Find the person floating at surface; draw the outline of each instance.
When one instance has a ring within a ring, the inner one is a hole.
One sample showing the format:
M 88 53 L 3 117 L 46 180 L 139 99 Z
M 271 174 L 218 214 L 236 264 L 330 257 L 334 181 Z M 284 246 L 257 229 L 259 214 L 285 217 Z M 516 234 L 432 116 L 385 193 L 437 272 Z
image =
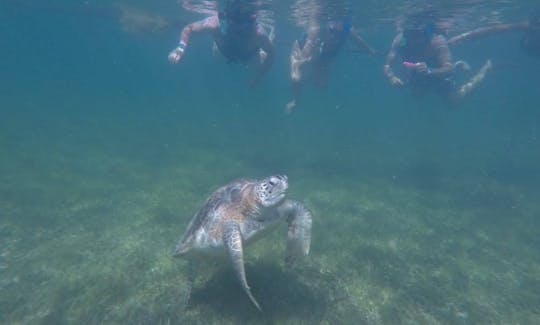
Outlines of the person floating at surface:
M 257 14 L 252 5 L 244 3 L 238 0 L 232 0 L 227 3 L 224 11 L 208 17 L 204 19 L 190 24 L 183 28 L 181 33 L 179 45 L 169 53 L 168 59 L 171 63 L 176 64 L 183 58 L 192 33 L 207 32 L 211 34 L 214 40 L 215 48 L 227 59 L 229 63 L 250 63 L 257 57 L 257 71 L 254 78 L 251 82 L 252 87 L 257 85 L 273 63 L 274 55 L 274 49 L 271 37 L 266 31 L 257 21 Z
M 303 73 L 302 69 L 305 64 L 309 63 L 313 77 L 316 83 L 322 86 L 327 84 L 331 62 L 337 55 L 343 47 L 348 39 L 352 39 L 362 51 L 371 55 L 375 54 L 375 50 L 370 47 L 360 36 L 351 24 L 350 17 L 342 17 L 344 18 L 330 20 L 322 30 L 319 23 L 312 20 L 307 32 L 301 40 L 295 40 L 292 49 L 290 56 L 290 61 L 291 77 L 293 93 L 293 99 L 287 103 L 285 111 L 289 114 L 296 107 L 300 93 L 303 80 Z
M 471 31 L 468 31 L 456 36 L 452 37 L 448 40 L 448 45 L 454 45 L 459 44 L 465 41 L 474 40 L 479 38 L 507 32 L 525 32 L 520 43 L 521 48 L 528 54 L 533 56 L 540 57 L 540 9 L 539 9 L 531 13 L 528 20 L 516 23 L 498 24 L 491 26 L 478 28 Z
M 460 100 L 473 90 L 483 79 L 492 66 L 489 59 L 470 80 L 461 86 L 457 86 L 454 78 L 456 69 L 469 70 L 468 64 L 463 61 L 452 62 L 451 52 L 444 31 L 446 26 L 442 22 L 438 24 L 437 20 L 424 14 L 406 22 L 404 28 L 394 38 L 383 69 L 386 77 L 391 84 L 396 87 L 409 86 L 415 96 L 428 90 L 432 90 L 452 101 Z M 405 76 L 404 80 L 395 75 L 392 69 L 392 65 L 398 56 L 405 71 Z

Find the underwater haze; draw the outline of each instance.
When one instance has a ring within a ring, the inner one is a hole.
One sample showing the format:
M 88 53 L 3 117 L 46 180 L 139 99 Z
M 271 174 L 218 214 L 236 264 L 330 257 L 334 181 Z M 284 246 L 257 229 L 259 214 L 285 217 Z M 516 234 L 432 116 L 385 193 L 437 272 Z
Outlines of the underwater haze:
M 409 12 L 426 7 L 452 16 L 451 35 L 482 26 L 526 20 L 535 9 L 536 1 L 320 1 L 321 18 L 343 11 L 377 54 L 369 57 L 348 43 L 334 61 L 327 87 L 306 83 L 301 101 L 290 115 L 283 111 L 291 96 L 289 56 L 293 42 L 305 32 L 304 14 L 311 9 L 300 0 L 264 2 L 269 21 L 275 26 L 275 62 L 258 87 L 249 87 L 254 68 L 231 63 L 213 54 L 211 36 L 194 35 L 180 63 L 172 66 L 166 57 L 177 44 L 182 27 L 207 15 L 186 5 L 187 1 L 131 1 L 1 0 L 0 9 L 0 324 L 540 324 L 540 145 L 540 59 L 521 51 L 521 33 L 508 33 L 467 42 L 452 48 L 454 59 L 466 60 L 475 72 L 489 58 L 494 64 L 483 82 L 457 106 L 434 95 L 417 98 L 405 89 L 393 88 L 383 76 L 384 57 L 396 32 L 396 22 Z M 287 174 L 290 186 L 287 196 L 304 203 L 314 214 L 311 253 L 303 262 L 289 268 L 284 261 L 287 229 L 285 225 L 245 250 L 247 280 L 263 311 L 258 311 L 244 293 L 229 263 L 209 263 L 190 284 L 187 261 L 170 257 L 171 249 L 182 235 L 193 215 L 214 190 L 238 178 L 261 178 L 274 174 Z M 194 7 L 205 9 L 211 1 L 200 1 Z

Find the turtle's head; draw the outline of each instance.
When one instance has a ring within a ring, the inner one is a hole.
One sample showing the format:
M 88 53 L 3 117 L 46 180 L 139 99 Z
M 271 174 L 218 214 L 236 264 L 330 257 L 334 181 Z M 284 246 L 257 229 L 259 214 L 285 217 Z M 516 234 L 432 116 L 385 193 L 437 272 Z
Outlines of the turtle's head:
M 273 206 L 277 204 L 285 197 L 285 193 L 288 187 L 288 180 L 287 176 L 283 175 L 274 175 L 276 176 L 271 176 L 260 181 L 255 190 L 257 197 L 261 203 L 263 207 L 268 207 Z

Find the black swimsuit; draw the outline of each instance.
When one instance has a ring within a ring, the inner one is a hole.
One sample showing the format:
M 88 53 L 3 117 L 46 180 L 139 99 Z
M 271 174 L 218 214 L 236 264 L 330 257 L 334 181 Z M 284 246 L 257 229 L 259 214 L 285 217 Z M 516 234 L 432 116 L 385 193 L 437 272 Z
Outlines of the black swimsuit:
M 228 26 L 225 30 L 221 29 L 219 30 L 220 37 L 216 40 L 216 44 L 221 53 L 230 63 L 243 62 L 247 62 L 257 55 L 260 49 L 256 46 L 250 46 L 249 41 L 253 40 L 253 34 L 252 30 L 254 30 L 256 26 L 248 25 L 241 30 L 231 33 L 230 26 Z M 226 26 L 231 25 L 225 22 Z
M 445 77 L 436 77 L 419 73 L 414 70 L 407 69 L 407 75 L 406 82 L 414 89 L 421 90 L 428 89 L 443 95 L 447 95 L 456 90 L 456 84 L 453 73 L 452 75 Z M 418 47 L 411 47 L 404 44 L 398 48 L 398 54 L 402 57 L 403 61 L 414 62 L 412 63 L 421 62 L 425 62 L 429 66 L 436 65 L 428 56 L 425 49 L 418 49 Z

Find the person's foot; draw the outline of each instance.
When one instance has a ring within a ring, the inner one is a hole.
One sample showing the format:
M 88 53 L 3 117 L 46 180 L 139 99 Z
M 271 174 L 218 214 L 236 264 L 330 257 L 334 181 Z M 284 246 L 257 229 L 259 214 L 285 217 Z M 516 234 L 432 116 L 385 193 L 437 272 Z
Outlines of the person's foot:
M 491 69 L 493 67 L 492 63 L 490 59 L 488 59 L 484 65 L 482 69 L 483 71 L 484 69 L 484 73 Z
M 469 71 L 471 68 L 469 64 L 465 61 L 461 60 L 454 62 L 454 68 L 463 71 Z
M 288 102 L 285 109 L 285 113 L 288 114 L 292 113 L 292 112 L 296 105 L 296 101 L 295 100 L 291 100 L 289 103 Z

